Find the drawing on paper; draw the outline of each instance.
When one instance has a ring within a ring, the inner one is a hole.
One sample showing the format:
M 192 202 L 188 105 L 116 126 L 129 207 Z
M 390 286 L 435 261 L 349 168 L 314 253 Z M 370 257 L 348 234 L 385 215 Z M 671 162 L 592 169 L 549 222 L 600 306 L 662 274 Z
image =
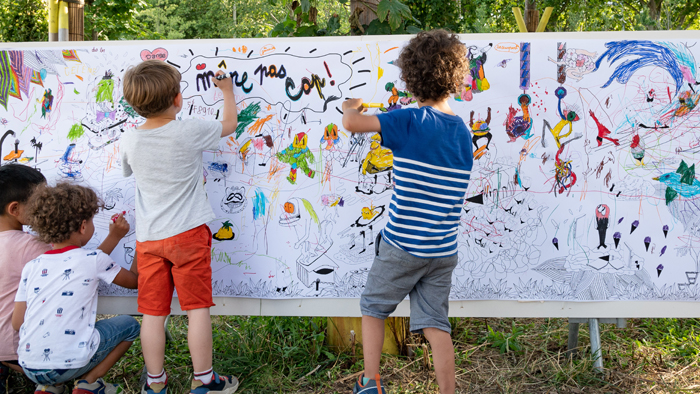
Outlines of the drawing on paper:
M 106 210 L 96 217 L 96 241 L 105 237 L 111 212 L 124 212 L 134 226 L 134 180 L 121 178 L 120 139 L 144 121 L 123 99 L 122 75 L 129 66 L 148 59 L 158 59 L 175 67 L 182 75 L 183 107 L 179 119 L 221 120 L 222 98 L 210 80 L 219 69 L 232 78 L 239 115 L 237 132 L 221 141 L 217 150 L 204 153 L 204 182 L 216 218 L 211 222 L 213 286 L 215 296 L 275 298 L 360 297 L 375 254 L 376 239 L 388 221 L 394 183 L 392 151 L 384 146 L 381 133 L 353 134 L 343 129 L 341 103 L 355 96 L 384 106 L 367 110 L 372 116 L 417 106 L 417 98 L 403 88 L 396 62 L 398 51 L 405 43 L 383 39 L 358 41 L 278 41 L 263 39 L 227 46 L 215 41 L 145 47 L 136 42 L 124 42 L 99 51 L 80 45 L 0 50 L 0 164 L 20 163 L 40 169 L 50 182 L 69 180 L 94 187 L 104 201 Z M 533 40 L 519 43 L 466 41 L 470 70 L 450 106 L 470 128 L 475 163 L 460 220 L 458 262 L 453 279 L 451 299 L 590 300 L 700 300 L 700 182 L 696 177 L 696 165 L 700 160 L 700 141 L 694 127 L 700 120 L 697 54 L 700 48 L 694 41 L 582 40 Z M 111 256 L 126 267 L 134 260 L 134 227 Z M 134 292 L 102 285 L 101 294 L 133 297 Z

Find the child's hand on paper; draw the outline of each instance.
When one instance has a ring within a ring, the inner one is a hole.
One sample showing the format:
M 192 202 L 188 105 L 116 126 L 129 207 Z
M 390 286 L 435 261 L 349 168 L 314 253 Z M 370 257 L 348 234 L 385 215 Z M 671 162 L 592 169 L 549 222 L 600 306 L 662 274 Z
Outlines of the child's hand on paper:
M 112 221 L 109 226 L 109 235 L 117 237 L 117 239 L 121 239 L 127 234 L 130 229 L 130 225 L 124 216 L 125 212 L 119 213 L 121 214 L 116 214 L 111 217 Z
M 218 70 L 214 77 L 212 77 L 212 81 L 214 85 L 223 91 L 232 91 L 233 87 L 233 85 L 232 78 L 228 77 L 220 80 L 216 79 L 216 77 L 221 75 L 225 75 L 225 74 L 222 70 Z
M 362 106 L 363 102 L 364 101 L 360 98 L 356 98 L 358 99 L 348 99 L 343 102 L 342 107 L 343 112 L 344 112 L 349 109 L 355 109 L 361 113 L 367 110 Z

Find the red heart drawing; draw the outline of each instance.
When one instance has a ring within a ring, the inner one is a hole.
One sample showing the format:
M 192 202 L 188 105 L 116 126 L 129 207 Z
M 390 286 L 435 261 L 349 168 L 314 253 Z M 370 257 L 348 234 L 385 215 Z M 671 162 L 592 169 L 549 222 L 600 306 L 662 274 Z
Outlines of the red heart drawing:
M 196 69 L 199 70 L 204 70 L 206 68 L 206 64 L 202 63 L 197 65 L 196 64 Z
M 142 50 L 140 55 L 142 60 L 144 61 L 149 60 L 159 60 L 164 61 L 166 60 L 168 56 L 168 52 L 166 49 L 162 48 L 156 48 L 156 49 L 152 51 L 146 50 Z

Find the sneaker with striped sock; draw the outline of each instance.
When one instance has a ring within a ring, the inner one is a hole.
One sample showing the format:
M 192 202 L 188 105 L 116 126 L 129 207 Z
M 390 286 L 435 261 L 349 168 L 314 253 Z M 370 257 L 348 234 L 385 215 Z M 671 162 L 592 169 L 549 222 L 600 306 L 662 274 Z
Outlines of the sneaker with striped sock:
M 167 394 L 167 387 L 168 375 L 163 368 L 160 374 L 155 376 L 148 374 L 145 366 L 140 380 L 141 386 L 141 394 Z
M 167 394 L 167 380 L 166 382 L 162 382 L 154 383 L 149 385 L 147 382 L 143 383 L 141 390 L 141 394 Z
M 353 394 L 386 394 L 383 383 L 381 379 L 379 374 L 375 374 L 375 379 L 369 379 L 367 383 L 363 385 L 362 381 L 363 383 L 364 373 L 355 383 L 353 390 Z
M 205 385 L 201 380 L 193 379 L 190 394 L 231 394 L 237 391 L 239 383 L 237 377 L 226 375 L 219 375 L 215 372 L 213 372 L 214 377 L 209 384 Z

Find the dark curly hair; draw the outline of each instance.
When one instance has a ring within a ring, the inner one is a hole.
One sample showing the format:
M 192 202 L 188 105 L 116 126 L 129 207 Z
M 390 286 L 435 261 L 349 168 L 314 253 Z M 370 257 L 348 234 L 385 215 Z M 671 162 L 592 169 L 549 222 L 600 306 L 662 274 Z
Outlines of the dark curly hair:
M 53 187 L 39 187 L 33 194 L 28 203 L 28 209 L 29 223 L 33 230 L 38 233 L 40 240 L 47 243 L 58 243 L 63 242 L 70 238 L 72 233 L 79 231 L 83 221 L 89 220 L 103 207 L 103 203 L 91 188 L 68 183 L 60 183 Z
M 442 29 L 438 29 L 425 32 L 421 32 L 408 43 L 401 51 L 397 64 L 401 71 L 400 77 L 405 83 L 406 89 L 422 102 L 426 100 L 441 100 L 447 98 L 450 94 L 458 92 L 469 69 L 469 62 L 467 58 L 467 49 L 456 34 L 450 33 Z

